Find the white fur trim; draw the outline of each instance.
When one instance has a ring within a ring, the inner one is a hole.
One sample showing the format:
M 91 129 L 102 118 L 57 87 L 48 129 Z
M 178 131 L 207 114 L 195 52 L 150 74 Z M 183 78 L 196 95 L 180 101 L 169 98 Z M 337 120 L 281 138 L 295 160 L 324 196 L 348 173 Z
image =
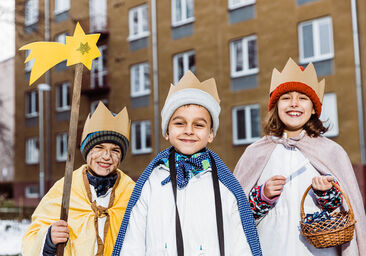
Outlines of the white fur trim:
M 175 93 L 167 99 L 161 112 L 162 126 L 162 135 L 165 136 L 169 122 L 171 117 L 178 108 L 182 106 L 190 104 L 194 104 L 202 106 L 206 108 L 209 112 L 211 116 L 213 123 L 212 128 L 213 126 L 213 134 L 215 137 L 219 126 L 219 115 L 221 110 L 220 106 L 213 96 L 208 93 L 198 89 L 189 88 L 191 89 L 184 89 L 179 91 Z

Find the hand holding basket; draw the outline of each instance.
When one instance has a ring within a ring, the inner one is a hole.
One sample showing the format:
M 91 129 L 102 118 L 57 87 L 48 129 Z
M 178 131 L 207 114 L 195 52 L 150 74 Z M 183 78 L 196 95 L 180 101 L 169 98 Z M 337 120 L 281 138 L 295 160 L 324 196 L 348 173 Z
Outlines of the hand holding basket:
M 325 220 L 316 221 L 309 223 L 305 222 L 304 203 L 306 197 L 308 193 L 312 186 L 310 185 L 305 192 L 302 198 L 301 205 L 301 222 L 300 220 L 301 233 L 309 242 L 311 244 L 317 248 L 324 248 L 336 246 L 343 244 L 352 240 L 354 232 L 355 221 L 352 207 L 347 196 L 337 184 L 333 182 L 331 182 L 333 186 L 337 188 L 341 192 L 345 199 L 350 209 L 347 211 L 334 212 L 330 214 L 330 218 Z

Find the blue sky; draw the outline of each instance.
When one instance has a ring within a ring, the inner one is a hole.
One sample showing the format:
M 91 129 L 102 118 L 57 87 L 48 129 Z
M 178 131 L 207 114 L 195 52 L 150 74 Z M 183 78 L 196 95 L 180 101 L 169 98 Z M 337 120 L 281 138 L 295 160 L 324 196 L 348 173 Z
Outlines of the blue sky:
M 0 0 L 0 29 L 1 33 L 0 38 L 0 61 L 7 59 L 13 56 L 14 56 L 15 48 L 15 43 L 14 14 L 14 4 L 15 6 L 14 0 Z

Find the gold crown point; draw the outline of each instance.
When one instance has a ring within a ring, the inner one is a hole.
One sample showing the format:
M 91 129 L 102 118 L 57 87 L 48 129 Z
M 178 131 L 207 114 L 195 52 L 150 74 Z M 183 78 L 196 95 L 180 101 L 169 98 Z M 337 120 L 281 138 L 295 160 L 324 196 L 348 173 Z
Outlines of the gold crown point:
M 210 93 L 219 104 L 220 102 L 220 101 L 217 89 L 216 83 L 214 78 L 209 78 L 201 83 L 202 87 L 204 87 L 206 92 L 209 92 L 210 90 Z
M 130 131 L 129 126 L 130 128 L 131 120 L 129 118 L 128 112 L 126 107 L 124 107 L 115 117 L 122 126 L 121 129 L 126 131 L 125 137 L 126 136 L 129 140 L 130 136 Z M 130 120 L 127 122 L 123 121 L 125 120 Z

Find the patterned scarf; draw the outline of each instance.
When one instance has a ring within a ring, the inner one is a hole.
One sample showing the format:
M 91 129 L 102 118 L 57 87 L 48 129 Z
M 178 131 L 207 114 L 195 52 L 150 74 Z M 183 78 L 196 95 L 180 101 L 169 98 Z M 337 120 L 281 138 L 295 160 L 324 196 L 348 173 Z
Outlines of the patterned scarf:
M 96 192 L 97 196 L 97 197 L 105 195 L 108 190 L 113 187 L 116 181 L 117 177 L 117 173 L 112 174 L 107 176 L 99 176 L 93 175 L 88 171 L 86 172 L 89 183 L 89 184 L 93 186 Z
M 253 215 L 247 199 L 241 186 L 228 168 L 219 157 L 219 156 L 210 150 L 206 152 L 213 157 L 217 168 L 219 181 L 231 191 L 237 200 L 242 226 L 248 242 L 252 252 L 253 256 L 262 256 L 261 248 Z M 116 241 L 113 251 L 112 256 L 119 256 L 123 243 L 130 218 L 131 212 L 138 200 L 141 194 L 143 186 L 148 179 L 155 167 L 161 163 L 161 160 L 168 157 L 171 147 L 164 150 L 157 155 L 147 167 L 136 183 L 128 204 Z
M 200 173 L 207 170 L 207 169 L 211 168 L 208 151 L 203 151 L 205 152 L 201 152 L 188 156 L 183 154 L 175 153 L 175 159 L 177 175 L 177 185 L 180 189 L 185 187 L 188 183 L 191 178 Z M 159 163 L 163 164 L 169 168 L 169 158 L 162 158 Z M 161 182 L 162 186 L 170 182 L 170 176 L 169 176 Z

